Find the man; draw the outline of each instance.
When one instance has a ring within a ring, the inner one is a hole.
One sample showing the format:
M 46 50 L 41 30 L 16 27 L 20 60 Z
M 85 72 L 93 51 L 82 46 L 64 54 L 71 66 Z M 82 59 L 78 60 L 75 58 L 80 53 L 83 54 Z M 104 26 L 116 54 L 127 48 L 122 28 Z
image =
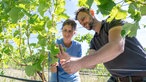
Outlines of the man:
M 96 64 L 103 63 L 112 76 L 108 81 L 109 82 L 145 82 L 144 80 L 146 76 L 146 54 L 143 48 L 136 38 L 134 37 L 125 37 L 125 38 L 121 36 L 122 26 L 124 23 L 120 20 L 114 20 L 110 22 L 105 21 L 107 20 L 99 21 L 97 20 L 94 15 L 92 11 L 92 14 L 88 8 L 82 7 L 76 13 L 76 18 L 83 27 L 89 30 L 94 30 L 95 32 L 94 36 L 91 41 L 90 44 L 90 46 L 89 55 L 86 56 L 80 59 L 72 61 L 71 59 L 66 61 L 62 63 L 62 68 L 63 66 L 64 70 L 70 74 L 75 72 L 83 68 L 85 68 L 94 67 Z M 62 55 L 63 56 L 65 56 L 69 55 L 62 50 L 64 49 L 61 49 L 61 52 L 58 57 L 63 59 Z

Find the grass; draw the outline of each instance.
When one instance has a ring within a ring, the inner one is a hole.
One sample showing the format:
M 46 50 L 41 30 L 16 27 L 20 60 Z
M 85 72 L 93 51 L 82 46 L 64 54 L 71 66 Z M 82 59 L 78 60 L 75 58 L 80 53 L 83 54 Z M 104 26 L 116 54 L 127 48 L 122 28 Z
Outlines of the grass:
M 80 72 L 81 82 L 107 82 L 107 79 L 110 77 L 106 75 L 105 76 L 101 75 L 97 75 L 93 73 L 92 74 L 89 70 L 88 72 L 86 71 L 82 72 Z M 34 78 L 34 77 L 30 77 L 25 74 L 24 70 L 10 69 L 12 68 L 8 69 L 4 69 L 3 72 L 4 70 L 4 75 L 9 76 L 20 78 L 29 79 L 30 80 L 34 80 Z M 25 81 L 16 80 L 3 77 L 0 76 L 0 82 L 23 82 Z M 47 81 L 48 79 L 48 71 L 44 72 L 47 74 L 45 74 L 46 76 Z M 41 79 L 37 76 L 36 78 L 35 76 L 36 80 L 38 80 L 40 81 Z M 2 71 L 0 68 L 0 73 Z

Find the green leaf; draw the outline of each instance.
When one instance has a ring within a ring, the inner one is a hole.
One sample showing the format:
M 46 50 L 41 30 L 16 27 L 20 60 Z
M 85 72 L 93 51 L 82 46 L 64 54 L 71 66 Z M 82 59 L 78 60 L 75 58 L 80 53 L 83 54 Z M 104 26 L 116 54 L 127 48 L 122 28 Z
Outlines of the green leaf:
M 141 15 L 140 11 L 136 11 L 136 14 L 133 16 L 132 17 L 135 21 L 139 21 L 141 19 Z
M 127 11 L 119 9 L 117 15 L 116 13 L 115 19 L 126 19 L 127 15 L 128 15 L 127 12 Z
M 34 68 L 32 68 L 34 67 L 29 65 L 25 67 L 25 73 L 29 76 L 33 76 L 35 73 L 36 72 Z
M 146 15 L 146 5 L 145 5 L 141 7 L 140 8 L 141 13 L 142 17 L 144 15 Z
M 24 16 L 24 15 L 22 11 L 21 12 L 21 8 L 15 7 L 11 9 L 9 13 L 9 14 L 11 18 L 13 23 L 18 23 L 16 22 Z
M 31 4 L 29 3 L 33 0 L 17 0 L 19 3 L 24 4 Z
M 37 43 L 31 43 L 30 46 L 34 46 L 35 48 L 36 44 Z
M 101 5 L 109 3 L 107 2 L 109 1 L 113 1 L 111 0 L 106 1 L 108 0 L 98 0 L 94 2 L 97 2 L 97 5 Z
M 29 13 L 27 13 L 29 12 L 24 9 L 22 9 L 23 13 L 24 13 L 29 17 L 32 15 Z
M 110 16 L 107 20 L 107 22 L 110 22 L 114 19 L 118 12 L 118 8 L 119 7 L 115 6 L 110 13 Z
M 70 17 L 65 13 L 62 13 L 59 15 L 61 17 L 59 18 L 66 19 Z
M 87 0 L 78 0 L 79 7 L 80 6 L 89 7 L 87 4 Z
M 132 14 L 129 16 L 133 19 L 135 20 L 133 21 L 139 21 L 141 18 L 141 12 L 138 10 L 137 5 L 136 3 L 131 3 L 129 6 L 128 13 Z
M 0 30 L 0 34 L 2 32 L 3 28 L 1 26 Z
M 44 14 L 47 10 L 49 6 L 50 5 L 46 4 L 49 2 L 46 0 L 39 0 L 39 5 L 38 10 L 41 16 L 44 16 Z M 47 3 L 46 3 L 46 2 L 47 2 Z
M 38 17 L 39 16 L 35 14 L 33 15 L 32 15 L 28 21 L 30 24 L 34 24 Z
M 42 69 L 41 62 L 36 62 L 36 63 L 32 65 L 32 66 L 34 70 L 34 72 L 41 71 Z
M 47 55 L 41 54 L 40 56 L 40 60 L 41 62 L 46 59 Z M 47 53 L 48 55 L 48 52 Z
M 133 14 L 135 14 L 135 9 L 136 9 L 135 5 L 131 3 L 129 6 L 128 11 L 128 13 Z
M 111 0 L 98 0 L 97 4 L 98 3 L 100 4 L 97 5 L 100 11 L 103 15 L 109 15 L 110 13 L 110 12 L 116 4 Z
M 94 0 L 87 0 L 86 5 L 87 3 L 90 9 L 92 5 L 93 4 Z
M 133 24 L 131 23 L 125 23 L 122 30 L 121 35 L 124 37 L 128 35 L 130 37 L 136 36 L 137 32 L 137 30 L 139 27 L 138 22 L 137 22 Z
M 137 30 L 139 29 L 139 25 L 138 22 L 137 22 L 133 24 L 131 30 L 131 32 L 127 35 L 130 37 L 136 36 L 137 34 Z
M 47 40 L 45 39 L 48 39 L 40 35 L 38 35 L 37 39 L 38 37 L 38 43 L 42 46 L 46 46 L 46 42 Z
M 123 30 L 121 32 L 122 37 L 125 37 L 126 36 L 126 32 L 127 31 Z
M 11 51 L 9 47 L 7 46 L 3 48 L 2 51 L 3 52 L 7 54 L 9 54 Z
M 122 30 L 121 35 L 124 37 L 129 34 L 133 24 L 129 23 L 125 23 L 122 27 L 123 27 Z
M 0 52 L 0 60 L 2 58 L 2 54 Z
M 41 16 L 44 16 L 45 8 L 45 4 L 41 3 L 43 4 L 40 4 L 38 10 Z
M 53 25 L 53 21 L 52 20 L 48 20 L 47 23 L 47 28 L 50 29 Z
M 49 59 L 49 65 L 56 63 L 58 60 L 53 54 L 50 54 Z
M 58 48 L 54 42 L 52 43 L 50 49 L 51 47 L 49 57 L 49 64 L 53 64 L 57 62 L 58 61 L 58 57 L 57 59 L 56 56 L 59 52 L 59 50 L 60 52 L 59 47 Z
M 114 18 L 117 19 L 125 19 L 126 18 L 128 14 L 127 15 L 127 11 L 121 9 L 121 5 L 116 5 L 118 6 L 113 7 L 112 11 L 110 12 L 110 16 L 107 20 L 107 22 L 111 22 Z
M 19 36 L 20 31 L 19 30 L 15 30 L 14 35 L 15 38 L 18 34 Z

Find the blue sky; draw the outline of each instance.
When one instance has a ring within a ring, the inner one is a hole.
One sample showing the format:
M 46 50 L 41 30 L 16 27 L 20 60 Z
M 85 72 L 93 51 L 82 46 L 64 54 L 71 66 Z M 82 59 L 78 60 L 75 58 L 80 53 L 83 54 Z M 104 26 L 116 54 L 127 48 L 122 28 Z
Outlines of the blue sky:
M 140 28 L 137 32 L 137 36 L 136 36 L 141 44 L 142 44 L 142 46 L 146 48 L 146 28 L 142 28 L 142 27 L 142 25 L 146 24 L 146 19 L 145 21 L 146 17 L 146 16 L 143 16 L 139 24 L 140 24 L 140 26 L 141 30 Z M 75 11 L 79 8 L 77 5 L 77 1 L 79 0 L 66 0 L 66 6 L 65 4 L 66 12 L 70 17 L 72 19 L 74 19 L 75 15 Z M 77 22 L 77 28 L 78 26 L 76 35 L 81 34 L 81 35 L 84 34 L 89 33 L 94 34 L 94 31 L 89 31 L 82 27 L 78 22 L 79 21 L 75 21 Z M 101 20 L 106 19 L 100 14 L 96 15 L 95 15 L 97 19 L 101 21 Z M 87 43 L 83 42 L 82 45 L 83 43 L 83 50 L 85 50 L 86 51 L 89 47 Z M 91 8 L 94 10 L 97 10 L 97 8 L 95 4 L 93 4 Z M 58 29 L 60 29 L 60 25 L 62 25 L 61 22 L 58 26 Z M 132 21 L 129 19 L 125 20 L 128 21 Z

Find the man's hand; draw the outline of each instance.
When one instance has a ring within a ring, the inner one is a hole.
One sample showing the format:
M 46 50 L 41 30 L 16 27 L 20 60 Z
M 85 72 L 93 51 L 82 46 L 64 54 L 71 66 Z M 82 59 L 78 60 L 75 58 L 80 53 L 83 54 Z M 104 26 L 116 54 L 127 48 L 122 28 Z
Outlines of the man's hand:
M 75 73 L 81 69 L 81 67 L 78 61 L 77 60 L 75 61 L 61 61 L 62 63 L 61 62 L 62 67 L 64 70 L 65 71 L 70 74 L 71 74 Z
M 74 73 L 80 70 L 81 68 L 80 64 L 78 63 L 79 61 L 78 60 L 72 61 L 71 62 L 71 58 L 68 53 L 65 52 L 62 46 L 63 45 L 59 45 L 60 52 L 57 56 L 59 59 L 60 57 L 60 62 L 62 66 L 62 67 L 64 70 L 65 71 L 70 74 Z

